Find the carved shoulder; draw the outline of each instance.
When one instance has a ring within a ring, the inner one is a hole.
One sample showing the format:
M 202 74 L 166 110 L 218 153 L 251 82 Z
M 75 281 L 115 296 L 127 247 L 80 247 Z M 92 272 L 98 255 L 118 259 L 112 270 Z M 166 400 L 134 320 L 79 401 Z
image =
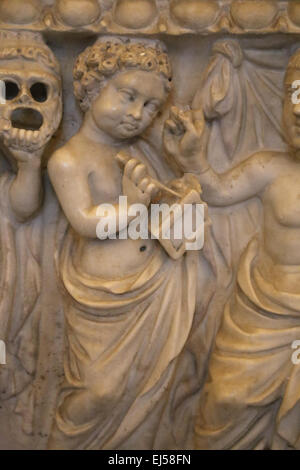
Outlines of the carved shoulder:
M 69 175 L 74 172 L 78 164 L 75 157 L 73 152 L 71 150 L 68 144 L 63 147 L 57 150 L 51 157 L 48 163 L 48 171 L 51 181 L 63 178 L 64 176 Z

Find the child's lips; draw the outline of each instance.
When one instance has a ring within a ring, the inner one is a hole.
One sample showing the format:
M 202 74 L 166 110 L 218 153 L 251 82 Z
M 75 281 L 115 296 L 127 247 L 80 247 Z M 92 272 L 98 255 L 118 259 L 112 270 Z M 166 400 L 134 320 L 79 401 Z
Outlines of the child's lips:
M 123 128 L 124 126 L 126 130 L 130 131 L 134 131 L 138 130 L 139 126 L 137 123 L 130 122 L 126 121 L 123 121 L 122 124 Z

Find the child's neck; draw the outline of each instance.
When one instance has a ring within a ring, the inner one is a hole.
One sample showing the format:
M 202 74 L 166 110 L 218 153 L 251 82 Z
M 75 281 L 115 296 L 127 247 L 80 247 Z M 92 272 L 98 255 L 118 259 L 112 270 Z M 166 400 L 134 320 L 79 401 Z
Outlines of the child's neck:
M 95 122 L 91 112 L 89 110 L 85 115 L 80 131 L 85 137 L 95 143 L 116 147 L 127 146 L 129 141 L 119 140 L 115 139 L 105 132 L 98 127 Z

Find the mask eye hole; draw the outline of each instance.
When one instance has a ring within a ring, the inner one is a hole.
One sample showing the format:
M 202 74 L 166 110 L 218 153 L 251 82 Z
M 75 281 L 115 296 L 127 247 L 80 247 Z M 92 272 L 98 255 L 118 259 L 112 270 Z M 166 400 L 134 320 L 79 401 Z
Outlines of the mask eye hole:
M 47 100 L 48 96 L 48 90 L 47 86 L 44 83 L 38 82 L 34 84 L 33 84 L 30 89 L 31 94 L 34 100 L 38 102 L 44 102 Z
M 7 80 L 5 80 L 5 96 L 6 100 L 12 100 L 17 97 L 20 91 L 18 85 L 14 82 Z

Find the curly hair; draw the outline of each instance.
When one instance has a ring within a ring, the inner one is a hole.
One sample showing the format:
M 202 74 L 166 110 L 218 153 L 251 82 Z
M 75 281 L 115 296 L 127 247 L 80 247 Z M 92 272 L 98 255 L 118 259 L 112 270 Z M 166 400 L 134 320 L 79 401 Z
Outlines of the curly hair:
M 102 38 L 96 42 L 93 46 L 89 47 L 77 58 L 74 68 L 74 93 L 79 102 L 82 109 L 85 113 L 90 107 L 91 103 L 99 93 L 100 89 L 104 86 L 108 79 L 113 77 L 117 72 L 133 69 L 158 73 L 165 81 L 166 92 L 171 90 L 172 72 L 170 62 L 162 44 L 160 41 L 141 40 L 125 38 Z
M 60 78 L 60 66 L 58 61 L 49 47 L 44 42 L 40 33 L 35 33 L 27 31 L 0 31 L 0 60 L 12 60 L 22 58 L 26 60 L 34 61 L 42 64 L 42 66 L 47 68 L 59 78 Z

